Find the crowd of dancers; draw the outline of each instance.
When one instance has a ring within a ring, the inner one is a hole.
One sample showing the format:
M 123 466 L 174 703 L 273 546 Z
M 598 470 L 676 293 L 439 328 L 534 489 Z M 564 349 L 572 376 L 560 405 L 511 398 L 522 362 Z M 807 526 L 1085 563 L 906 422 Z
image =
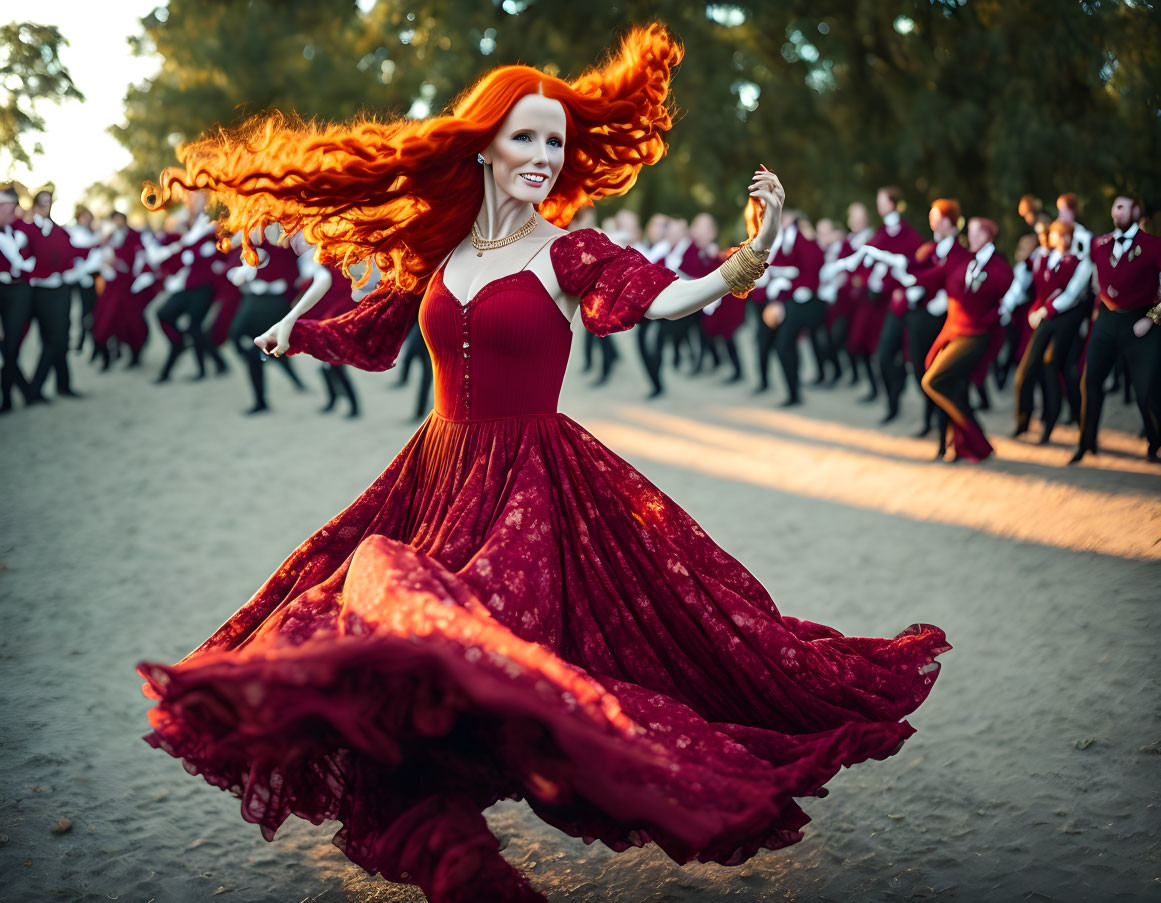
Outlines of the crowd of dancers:
M 877 229 L 864 203 L 850 204 L 845 228 L 826 218 L 813 223 L 800 211 L 787 208 L 765 274 L 747 299 L 728 296 L 681 320 L 645 320 L 635 328 L 636 346 L 653 398 L 664 394 L 668 367 L 694 375 L 718 373 L 728 363 L 727 383 L 747 381 L 737 341 L 746 334 L 754 344 L 754 392 L 769 391 L 771 358 L 777 359 L 785 387 L 782 407 L 803 404 L 805 376 L 814 387 L 864 386 L 859 402 L 884 405 L 883 424 L 898 418 L 909 377 L 924 399 L 918 435 L 936 434 L 938 458 L 981 460 L 993 453 L 975 412 L 990 407 L 989 385 L 1001 391 L 1012 381 L 1015 398 L 1014 437 L 1030 433 L 1039 394 L 1039 442 L 1048 444 L 1062 416 L 1081 430 L 1074 461 L 1098 450 L 1098 430 L 1106 388 L 1135 396 L 1151 461 L 1161 445 L 1161 240 L 1140 230 L 1141 204 L 1131 196 L 1116 197 L 1111 212 L 1113 231 L 1097 237 L 1078 222 L 1076 195 L 1061 194 L 1052 217 L 1032 195 L 1021 199 L 1019 212 L 1032 231 L 1017 241 L 1014 265 L 995 249 L 996 222 L 980 216 L 965 221 L 955 199 L 938 199 L 930 206 L 927 240 L 902 218 L 900 190 L 886 186 L 876 193 Z M 3 359 L 1 412 L 12 411 L 15 392 L 28 404 L 47 403 L 46 383 L 53 374 L 57 396 L 79 397 L 71 385 L 69 352 L 91 347 L 89 362 L 105 371 L 119 362 L 138 368 L 155 318 L 169 350 L 156 382 L 168 382 L 183 355 L 192 355 L 197 380 L 230 369 L 221 346 L 233 345 L 248 377 L 252 414 L 269 411 L 263 353 L 252 342 L 294 305 L 306 301 L 311 319 L 338 316 L 363 296 L 340 271 L 318 264 L 301 239 L 286 243 L 272 226 L 259 247 L 257 267 L 244 263 L 236 236 L 230 251 L 221 250 L 202 195 L 196 195 L 157 232 L 132 228 L 122 212 L 99 224 L 81 207 L 67 228 L 52 220 L 52 191 L 39 191 L 26 212 L 13 188 L 0 189 L 0 319 Z M 719 267 L 718 225 L 706 212 L 689 221 L 656 213 L 642 229 L 637 213 L 625 208 L 600 225 L 614 240 L 691 279 Z M 430 409 L 433 373 L 423 338 L 416 325 L 400 354 L 398 386 L 417 374 L 416 419 Z M 601 386 L 611 378 L 622 356 L 612 338 L 585 335 L 584 366 Z M 330 412 L 343 402 L 349 417 L 360 413 L 356 391 L 344 369 L 323 364 L 320 372 Z M 20 347 L 33 321 L 38 325 L 42 353 L 30 376 L 18 365 Z M 292 362 L 283 355 L 275 363 L 298 390 L 306 389 Z M 592 225 L 592 210 L 574 220 L 573 228 Z M 813 366 L 802 363 L 805 344 Z
M 290 300 L 309 294 L 316 300 L 310 318 L 334 317 L 353 307 L 359 296 L 339 271 L 318 264 L 311 255 L 279 243 L 274 232 L 260 248 L 257 267 L 243 263 L 239 242 L 228 252 L 219 248 L 215 225 L 205 213 L 205 196 L 197 195 L 158 232 L 133 228 L 119 211 L 100 224 L 87 209 L 78 208 L 73 225 L 60 226 L 52 218 L 52 192 L 38 191 L 28 212 L 21 209 L 15 189 L 0 189 L 0 327 L 3 331 L 3 373 L 0 412 L 12 411 L 14 395 L 22 395 L 27 405 L 49 403 L 45 385 L 54 374 L 56 397 L 81 397 L 71 386 L 69 348 L 77 354 L 92 346 L 88 362 L 104 371 L 121 361 L 129 368 L 139 368 L 154 318 L 167 345 L 166 359 L 154 381 L 168 383 L 181 357 L 190 354 L 196 367 L 195 380 L 206 378 L 210 366 L 218 376 L 230 370 L 221 347 L 234 346 L 246 371 L 252 396 L 251 414 L 269 411 L 262 354 L 252 341 L 285 312 Z M 344 368 L 321 364 L 321 377 L 328 398 L 323 411 L 335 410 L 344 401 L 349 416 L 359 415 L 358 398 Z M 34 322 L 38 327 L 42 347 L 35 369 L 30 376 L 19 367 L 20 349 Z M 291 361 L 281 357 L 276 363 L 298 391 L 306 388 Z
M 862 404 L 884 404 L 883 424 L 897 420 L 910 373 L 924 402 L 919 437 L 936 432 L 938 459 L 981 461 L 993 452 L 975 412 L 990 408 L 989 384 L 1002 391 L 1012 379 L 1016 401 L 1013 437 L 1030 432 L 1037 393 L 1040 397 L 1040 444 L 1048 444 L 1067 400 L 1067 421 L 1081 428 L 1073 463 L 1098 450 L 1098 430 L 1106 388 L 1136 397 L 1149 459 L 1157 461 L 1161 436 L 1161 239 L 1141 230 L 1142 205 L 1136 197 L 1118 196 L 1111 207 L 1112 231 L 1097 237 L 1077 221 L 1078 198 L 1070 192 L 1057 198 L 1054 218 L 1033 195 L 1022 197 L 1018 210 L 1032 231 L 1017 241 L 1014 267 L 996 250 L 997 223 L 982 216 L 965 220 L 956 199 L 938 198 L 929 208 L 927 240 L 901 217 L 902 192 L 885 186 L 875 194 L 879 227 L 873 230 L 866 204 L 849 205 L 845 230 L 827 218 L 813 224 L 801 211 L 787 208 L 765 274 L 748 298 L 728 297 L 681 321 L 650 321 L 637 328 L 637 347 L 655 397 L 665 391 L 663 367 L 667 361 L 694 374 L 716 370 L 725 358 L 730 363 L 729 383 L 746 380 L 737 347 L 739 330 L 752 321 L 758 394 L 769 390 L 770 357 L 776 356 L 787 388 L 783 408 L 803 404 L 802 340 L 811 349 L 813 386 L 865 385 Z M 655 214 L 642 230 L 635 214 L 625 209 L 601 225 L 612 237 L 686 277 L 697 278 L 721 264 L 716 222 L 705 212 L 689 222 Z M 599 383 L 607 380 L 619 357 L 610 339 L 586 338 L 586 369 L 593 368 L 593 349 L 601 349 Z

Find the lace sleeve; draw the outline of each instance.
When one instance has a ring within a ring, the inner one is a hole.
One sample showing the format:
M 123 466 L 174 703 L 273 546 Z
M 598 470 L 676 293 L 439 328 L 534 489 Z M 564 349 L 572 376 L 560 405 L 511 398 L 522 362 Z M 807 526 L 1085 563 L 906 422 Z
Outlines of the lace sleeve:
M 323 362 L 335 365 L 349 365 L 363 370 L 384 371 L 392 366 L 409 331 L 417 319 L 422 293 L 394 292 L 381 297 L 369 297 L 344 314 L 330 319 L 317 320 L 299 319 L 291 334 L 288 354 L 306 353 Z
M 621 247 L 595 229 L 582 229 L 559 238 L 551 245 L 550 256 L 559 284 L 565 292 L 579 299 L 582 319 L 585 328 L 595 335 L 602 336 L 629 329 L 639 321 L 660 292 L 679 277 L 661 265 L 651 263 L 639 252 Z

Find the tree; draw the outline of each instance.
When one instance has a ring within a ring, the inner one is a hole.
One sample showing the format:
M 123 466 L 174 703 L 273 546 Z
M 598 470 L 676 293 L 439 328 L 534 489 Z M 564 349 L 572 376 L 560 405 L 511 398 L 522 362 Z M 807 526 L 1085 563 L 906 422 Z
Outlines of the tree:
M 140 48 L 158 50 L 166 60 L 160 74 L 127 96 L 128 127 L 114 131 L 135 156 L 127 181 L 136 185 L 173 162 L 177 142 L 269 107 L 335 120 L 363 110 L 375 115 L 424 115 L 444 108 L 479 75 L 495 65 L 520 61 L 563 76 L 579 74 L 630 25 L 658 18 L 686 45 L 686 59 L 674 75 L 673 92 L 679 111 L 666 161 L 643 171 L 634 192 L 602 203 L 601 216 L 627 204 L 643 214 L 659 211 L 686 216 L 708 209 L 736 236 L 749 173 L 762 161 L 782 175 L 791 202 L 811 215 L 840 217 L 850 200 L 870 201 L 878 185 L 900 184 L 911 203 L 906 216 L 925 231 L 927 205 L 938 196 L 957 197 L 968 215 L 986 215 L 1002 223 L 1002 245 L 1011 246 L 1025 228 L 1014 212 L 1019 196 L 1034 191 L 1050 206 L 1063 190 L 1080 194 L 1084 219 L 1099 228 L 1112 193 L 1132 184 L 1156 207 L 1161 201 L 1161 22 L 1151 2 L 1095 0 L 793 0 L 726 3 L 626 0 L 613 4 L 552 4 L 542 0 L 381 0 L 362 9 L 353 2 L 323 5 L 305 0 L 173 0 L 144 19 Z
M 15 163 L 30 165 L 31 156 L 43 152 L 39 143 L 33 143 L 31 149 L 26 146 L 27 138 L 44 129 L 44 121 L 36 112 L 38 103 L 47 100 L 57 103 L 70 99 L 84 100 L 59 57 L 59 49 L 67 44 L 56 27 L 24 22 L 0 26 L 0 147 L 7 158 L 5 168 L 10 170 Z

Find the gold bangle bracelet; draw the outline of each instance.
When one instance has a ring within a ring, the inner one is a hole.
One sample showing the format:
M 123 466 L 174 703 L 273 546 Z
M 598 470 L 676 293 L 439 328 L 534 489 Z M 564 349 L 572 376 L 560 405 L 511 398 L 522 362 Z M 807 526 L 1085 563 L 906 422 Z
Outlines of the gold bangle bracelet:
M 719 272 L 733 295 L 743 298 L 752 291 L 757 280 L 764 272 L 767 265 L 764 257 L 760 255 L 752 248 L 748 239 L 720 266 Z

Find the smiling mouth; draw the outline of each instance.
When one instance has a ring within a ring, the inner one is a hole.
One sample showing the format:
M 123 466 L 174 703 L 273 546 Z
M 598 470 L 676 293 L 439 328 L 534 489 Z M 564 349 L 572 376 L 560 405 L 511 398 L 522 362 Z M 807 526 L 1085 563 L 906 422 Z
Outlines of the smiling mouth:
M 519 173 L 519 177 L 524 180 L 527 184 L 534 186 L 539 187 L 546 183 L 547 179 L 547 176 L 543 174 L 533 173 Z

